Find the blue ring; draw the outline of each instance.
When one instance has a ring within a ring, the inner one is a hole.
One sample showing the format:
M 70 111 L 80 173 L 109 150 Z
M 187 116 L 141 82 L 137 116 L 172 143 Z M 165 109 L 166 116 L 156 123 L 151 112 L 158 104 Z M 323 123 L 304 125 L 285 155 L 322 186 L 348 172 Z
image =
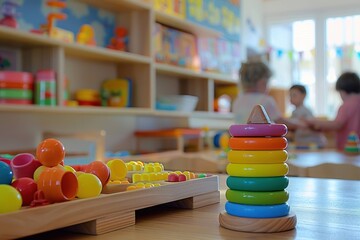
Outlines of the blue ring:
M 225 209 L 228 214 L 231 215 L 239 217 L 250 218 L 271 218 L 282 217 L 288 215 L 290 210 L 290 206 L 286 203 L 274 205 L 268 205 L 264 206 L 256 205 L 249 205 L 232 203 L 227 201 L 225 204 Z

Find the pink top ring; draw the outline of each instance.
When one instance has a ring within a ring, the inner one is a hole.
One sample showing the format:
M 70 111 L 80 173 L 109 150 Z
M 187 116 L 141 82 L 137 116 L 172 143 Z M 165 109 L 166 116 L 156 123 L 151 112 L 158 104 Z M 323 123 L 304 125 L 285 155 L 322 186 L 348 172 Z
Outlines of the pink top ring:
M 287 132 L 287 128 L 286 125 L 282 124 L 239 124 L 237 125 L 231 125 L 229 128 L 229 132 L 231 136 L 238 137 L 268 137 L 266 136 L 273 137 L 278 137 L 285 136 Z
M 1 71 L 0 74 L 0 82 L 15 83 L 13 82 L 22 83 L 33 83 L 33 76 L 31 73 L 27 72 L 6 71 L 5 71 Z

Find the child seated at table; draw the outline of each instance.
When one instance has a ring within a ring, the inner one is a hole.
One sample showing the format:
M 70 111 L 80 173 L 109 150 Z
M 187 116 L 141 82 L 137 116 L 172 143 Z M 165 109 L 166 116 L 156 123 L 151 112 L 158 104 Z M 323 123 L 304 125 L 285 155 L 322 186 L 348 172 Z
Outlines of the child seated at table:
M 336 146 L 339 151 L 343 151 L 346 144 L 348 135 L 352 132 L 355 132 L 360 137 L 360 81 L 359 77 L 356 73 L 352 72 L 343 72 L 337 80 L 336 85 L 336 89 L 339 93 L 344 103 L 339 107 L 337 115 L 335 119 L 328 121 L 312 119 L 307 121 L 310 127 L 315 130 L 320 131 L 336 131 Z
M 289 92 L 290 98 L 290 102 L 295 108 L 292 113 L 291 118 L 294 122 L 302 122 L 307 119 L 313 118 L 314 117 L 310 109 L 303 104 L 307 94 L 306 88 L 302 85 L 297 84 L 290 87 Z M 325 146 L 327 141 L 325 137 L 322 133 L 314 131 L 310 129 L 306 128 L 299 128 L 294 131 L 294 141 L 296 146 L 301 147 L 309 147 L 312 145 L 314 145 L 321 148 Z
M 301 127 L 302 123 L 296 123 L 289 119 L 283 118 L 279 109 L 275 102 L 274 98 L 268 95 L 268 84 L 270 79 L 272 75 L 272 71 L 270 69 L 265 63 L 261 62 L 246 62 L 248 63 L 243 63 L 239 72 L 240 82 L 242 87 L 240 92 L 234 102 L 232 110 L 234 114 L 235 118 L 235 122 L 238 124 L 246 124 L 249 116 L 254 106 L 259 104 L 263 106 L 268 114 L 271 120 L 276 123 L 282 123 L 287 125 L 288 129 L 296 129 L 297 127 Z

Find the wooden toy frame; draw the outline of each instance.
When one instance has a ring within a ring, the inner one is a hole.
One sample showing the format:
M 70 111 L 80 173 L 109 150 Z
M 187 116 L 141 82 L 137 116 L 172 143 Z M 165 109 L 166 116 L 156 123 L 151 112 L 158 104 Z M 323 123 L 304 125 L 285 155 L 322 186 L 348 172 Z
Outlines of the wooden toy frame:
M 213 175 L 208 177 L 173 183 L 167 182 L 163 182 L 161 186 L 124 192 L 120 192 L 109 194 L 101 194 L 99 197 L 86 199 L 78 199 L 66 202 L 31 208 L 25 208 L 18 211 L 4 214 L 0 214 L 0 228 L 1 238 L 8 239 L 18 238 L 32 235 L 56 229 L 67 227 L 70 231 L 74 231 L 94 235 L 101 234 L 116 230 L 130 226 L 135 225 L 135 211 L 145 208 L 170 202 L 172 206 L 176 207 L 192 209 L 220 202 L 219 181 L 217 176 Z

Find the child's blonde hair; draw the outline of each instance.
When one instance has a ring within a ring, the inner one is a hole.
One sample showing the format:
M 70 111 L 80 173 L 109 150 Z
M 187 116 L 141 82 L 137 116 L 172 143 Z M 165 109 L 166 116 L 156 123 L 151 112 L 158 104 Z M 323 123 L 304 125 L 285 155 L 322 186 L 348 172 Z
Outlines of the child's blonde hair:
M 272 76 L 272 72 L 268 66 L 265 63 L 261 62 L 248 62 L 246 63 L 242 63 L 239 73 L 240 80 L 243 88 L 245 89 L 249 89 L 254 88 L 259 80 L 263 79 L 267 80 Z

